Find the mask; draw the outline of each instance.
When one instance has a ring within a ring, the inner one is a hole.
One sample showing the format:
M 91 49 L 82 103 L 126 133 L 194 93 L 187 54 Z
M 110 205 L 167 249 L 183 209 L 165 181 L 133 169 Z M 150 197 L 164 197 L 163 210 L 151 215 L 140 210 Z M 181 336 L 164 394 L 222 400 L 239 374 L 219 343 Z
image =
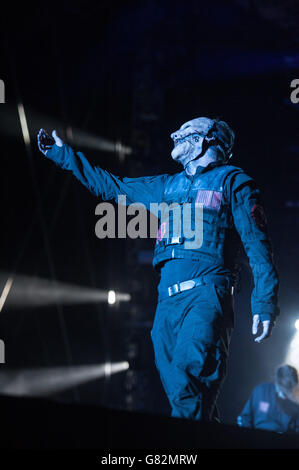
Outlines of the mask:
M 206 117 L 201 117 L 187 122 L 181 126 L 179 130 L 171 134 L 171 138 L 173 139 L 174 145 L 171 155 L 174 160 L 180 162 L 185 167 L 191 162 L 202 157 L 205 153 L 210 145 L 219 145 L 220 143 L 224 151 L 224 159 L 230 151 L 234 140 L 234 133 L 225 122 L 211 119 Z

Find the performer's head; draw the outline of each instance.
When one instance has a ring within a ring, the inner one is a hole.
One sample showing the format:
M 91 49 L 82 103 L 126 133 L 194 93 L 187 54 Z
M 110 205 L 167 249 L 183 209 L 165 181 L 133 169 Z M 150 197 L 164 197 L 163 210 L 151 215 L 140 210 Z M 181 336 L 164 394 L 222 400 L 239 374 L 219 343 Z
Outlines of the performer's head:
M 205 166 L 212 161 L 220 160 L 226 163 L 231 156 L 231 152 L 234 142 L 234 133 L 227 123 L 218 119 L 212 119 L 205 117 L 201 117 L 189 121 L 183 124 L 178 131 L 171 134 L 171 137 L 175 143 L 171 155 L 174 160 L 180 162 L 185 168 L 193 162 L 203 166 Z
M 275 372 L 275 385 L 276 391 L 280 398 L 289 398 L 292 396 L 294 388 L 298 385 L 298 377 L 297 370 L 293 367 L 289 365 L 284 365 L 277 368 Z

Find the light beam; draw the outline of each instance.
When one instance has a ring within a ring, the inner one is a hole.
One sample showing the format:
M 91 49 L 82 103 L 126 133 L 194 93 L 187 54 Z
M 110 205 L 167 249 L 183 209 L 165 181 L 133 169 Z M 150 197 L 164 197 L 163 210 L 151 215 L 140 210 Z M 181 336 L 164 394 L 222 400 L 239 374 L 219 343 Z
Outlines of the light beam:
M 6 282 L 1 295 L 0 300 L 0 313 L 2 310 L 4 305 L 10 291 L 12 286 L 13 281 L 12 277 L 9 277 Z
M 130 301 L 131 297 L 129 293 L 125 293 L 110 291 L 115 293 L 113 295 L 106 290 L 91 287 L 76 285 L 55 281 L 22 275 L 14 275 L 13 280 L 4 273 L 0 273 L 0 280 L 6 283 L 0 298 L 0 312 L 4 305 L 9 308 L 20 309 L 43 307 L 60 304 L 64 305 L 75 304 L 85 304 L 103 302 L 103 303 L 112 302 L 126 302 Z
M 0 371 L 0 394 L 16 396 L 26 396 L 39 397 L 46 396 L 61 392 L 71 388 L 106 376 L 109 368 L 109 375 L 121 372 L 126 370 L 130 367 L 127 361 L 121 362 L 97 365 L 88 365 L 64 367 L 43 368 L 15 370 L 10 370 Z

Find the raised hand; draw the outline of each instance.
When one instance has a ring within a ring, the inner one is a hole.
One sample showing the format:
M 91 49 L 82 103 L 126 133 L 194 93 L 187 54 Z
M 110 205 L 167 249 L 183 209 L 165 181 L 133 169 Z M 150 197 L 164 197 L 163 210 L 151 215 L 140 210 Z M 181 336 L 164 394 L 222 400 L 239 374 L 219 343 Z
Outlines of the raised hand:
M 60 147 L 63 146 L 64 142 L 58 137 L 56 130 L 53 130 L 52 134 L 52 138 L 49 134 L 48 135 L 44 129 L 40 129 L 40 130 L 37 136 L 38 147 L 41 152 L 45 155 L 46 155 L 48 150 L 51 149 L 54 144 L 55 144 Z

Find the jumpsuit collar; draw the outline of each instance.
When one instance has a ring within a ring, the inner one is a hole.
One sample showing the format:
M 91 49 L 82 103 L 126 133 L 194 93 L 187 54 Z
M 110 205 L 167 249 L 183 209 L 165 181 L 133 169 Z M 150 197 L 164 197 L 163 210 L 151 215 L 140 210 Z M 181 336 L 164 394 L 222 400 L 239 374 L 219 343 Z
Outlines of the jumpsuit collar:
M 190 175 L 184 170 L 186 177 L 191 180 L 197 177 L 201 174 L 209 171 L 216 167 L 225 165 L 227 163 L 225 163 L 221 161 L 215 161 L 217 162 L 212 162 L 207 165 L 206 167 L 200 166 L 198 166 L 194 175 Z

